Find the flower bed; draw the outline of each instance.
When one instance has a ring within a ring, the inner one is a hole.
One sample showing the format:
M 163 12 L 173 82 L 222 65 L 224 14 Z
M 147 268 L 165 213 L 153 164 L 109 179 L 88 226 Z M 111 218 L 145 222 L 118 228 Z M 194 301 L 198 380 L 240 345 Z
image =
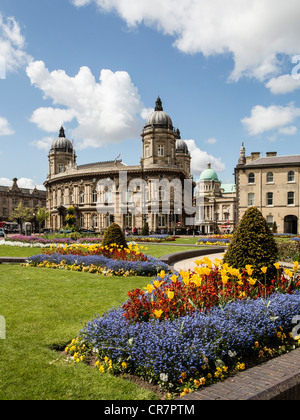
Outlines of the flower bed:
M 291 350 L 300 344 L 300 337 L 292 337 L 293 318 L 300 314 L 300 278 L 296 275 L 299 264 L 295 263 L 293 271 L 288 270 L 284 271 L 276 264 L 278 275 L 271 284 L 261 283 L 251 277 L 253 269 L 249 266 L 240 272 L 217 260 L 213 263 L 206 258 L 196 261 L 197 266 L 194 273 L 182 271 L 177 275 L 162 273 L 142 290 L 137 289 L 128 293 L 129 299 L 119 308 L 114 308 L 90 321 L 80 332 L 75 344 L 66 349 L 78 361 L 91 353 L 99 355 L 96 365 L 100 372 L 129 373 L 137 375 L 158 384 L 175 394 L 184 394 L 205 385 L 224 378 L 230 374 L 249 366 L 254 358 L 256 363 Z M 263 268 L 264 274 L 268 268 Z
M 44 249 L 41 253 L 48 255 L 56 254 L 67 255 L 79 255 L 83 256 L 94 255 L 101 255 L 107 258 L 125 261 L 147 261 L 148 257 L 141 252 L 144 248 L 142 245 L 141 247 L 130 244 L 125 248 L 122 246 L 119 247 L 112 243 L 110 247 L 106 246 L 102 246 L 98 244 L 90 245 L 92 244 L 75 244 L 71 245 L 59 246 L 51 245 L 49 249 Z
M 222 246 L 227 245 L 230 243 L 230 238 L 216 237 L 209 237 L 205 238 L 201 238 L 197 241 L 197 245 L 218 245 Z
M 40 254 L 29 258 L 26 265 L 28 266 L 65 269 L 73 271 L 80 271 L 92 273 L 96 273 L 109 276 L 127 276 L 131 275 L 150 276 L 154 276 L 161 270 L 167 270 L 168 268 L 166 264 L 155 258 L 148 255 L 146 259 L 130 260 L 125 260 L 110 258 L 104 255 L 78 255 L 55 253 L 48 254 Z
M 205 312 L 198 312 L 173 320 L 158 321 L 154 319 L 148 322 L 136 323 L 129 322 L 123 315 L 123 309 L 113 309 L 87 323 L 79 334 L 78 345 L 66 350 L 71 352 L 77 360 L 91 350 L 97 353 L 99 358 L 96 364 L 100 372 L 111 371 L 115 373 L 132 372 L 161 385 L 171 392 L 184 394 L 192 391 L 204 385 L 208 385 L 246 367 L 249 356 L 262 360 L 288 350 L 295 348 L 300 342 L 291 339 L 289 333 L 293 327 L 292 320 L 295 315 L 300 313 L 300 292 L 290 295 L 277 294 L 265 299 L 235 301 L 221 308 L 215 307 Z
M 179 237 L 160 234 L 162 235 L 152 235 L 144 236 L 130 235 L 125 238 L 127 239 L 139 242 L 152 242 L 157 243 L 166 242 L 170 242 L 174 241 Z

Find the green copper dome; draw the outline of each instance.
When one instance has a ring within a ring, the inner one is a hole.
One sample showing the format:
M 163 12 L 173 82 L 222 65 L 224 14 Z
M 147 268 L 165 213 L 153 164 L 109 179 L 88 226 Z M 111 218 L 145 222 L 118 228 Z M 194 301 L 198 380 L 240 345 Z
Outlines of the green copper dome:
M 211 170 L 211 165 L 209 162 L 207 165 L 207 169 L 204 170 L 201 174 L 199 179 L 203 181 L 205 180 L 210 181 L 212 180 L 219 181 L 217 174 L 212 168 Z

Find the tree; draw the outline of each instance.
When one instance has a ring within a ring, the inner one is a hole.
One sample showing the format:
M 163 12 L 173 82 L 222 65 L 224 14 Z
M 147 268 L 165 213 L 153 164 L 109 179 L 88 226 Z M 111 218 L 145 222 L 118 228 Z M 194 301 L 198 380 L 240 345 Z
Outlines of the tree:
M 149 226 L 147 221 L 145 221 L 143 227 L 142 232 L 142 236 L 148 236 L 149 234 Z
M 111 244 L 116 244 L 117 248 L 118 247 L 122 245 L 123 247 L 127 247 L 127 243 L 123 232 L 119 225 L 115 223 L 111 224 L 105 233 L 105 234 L 102 241 L 102 246 L 111 246 Z
M 71 206 L 67 208 L 66 213 L 67 213 L 65 218 L 66 228 L 74 231 L 76 228 L 76 219 L 77 221 L 76 215 L 76 211 L 74 206 Z
M 272 279 L 276 274 L 276 270 L 273 264 L 277 262 L 278 250 L 276 242 L 266 220 L 258 209 L 254 207 L 250 207 L 245 213 L 234 233 L 233 237 L 224 258 L 224 262 L 235 268 L 243 269 L 247 265 L 251 265 L 254 270 L 252 276 L 259 279 L 263 278 L 263 274 L 261 268 L 265 266 L 267 267 L 267 278 Z
M 39 233 L 41 229 L 41 225 L 49 218 L 50 214 L 50 212 L 44 207 L 39 207 L 38 205 L 37 210 L 35 214 L 35 217 L 39 225 Z
M 30 220 L 33 216 L 33 211 L 29 208 L 22 205 L 22 203 L 19 203 L 17 207 L 13 210 L 10 216 L 10 217 L 12 220 L 16 220 L 20 226 L 20 231 L 22 234 L 22 224 L 25 222 Z

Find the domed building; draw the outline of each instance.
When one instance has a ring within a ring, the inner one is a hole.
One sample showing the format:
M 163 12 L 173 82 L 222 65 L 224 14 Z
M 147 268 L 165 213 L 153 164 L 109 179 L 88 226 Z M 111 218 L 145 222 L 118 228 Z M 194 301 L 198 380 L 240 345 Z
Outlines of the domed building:
M 222 184 L 215 170 L 213 170 L 209 162 L 206 169 L 201 174 L 199 178 L 196 182 L 197 185 L 195 194 L 196 204 L 196 217 L 195 221 L 196 229 L 202 234 L 207 234 L 228 233 L 233 231 L 236 226 L 236 190 L 234 184 Z
M 181 139 L 179 130 L 174 129 L 171 117 L 163 110 L 162 101 L 158 96 L 155 109 L 148 117 L 141 135 L 142 141 L 142 155 L 139 166 L 128 166 L 120 160 L 116 159 L 106 162 L 99 162 L 80 165 L 76 164 L 76 154 L 72 143 L 66 137 L 64 128 L 61 127 L 58 138 L 53 141 L 49 154 L 49 173 L 45 185 L 47 192 L 47 207 L 52 213 L 47 227 L 51 230 L 58 230 L 64 227 L 67 206 L 75 206 L 78 227 L 84 230 L 102 232 L 114 221 L 122 227 L 131 229 L 135 227 L 140 231 L 146 221 L 151 232 L 162 233 L 173 232 L 179 227 L 184 230 L 190 223 L 190 214 L 186 214 L 183 200 L 185 187 L 190 184 L 192 193 L 195 186 L 191 176 L 191 157 L 186 143 Z

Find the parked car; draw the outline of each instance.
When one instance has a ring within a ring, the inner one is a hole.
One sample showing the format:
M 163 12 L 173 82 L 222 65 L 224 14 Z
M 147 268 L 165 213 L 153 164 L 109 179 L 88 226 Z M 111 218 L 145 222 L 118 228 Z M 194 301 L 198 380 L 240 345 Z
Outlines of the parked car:
M 4 229 L 5 228 L 0 228 L 0 239 L 1 237 L 5 238 L 6 236 Z

